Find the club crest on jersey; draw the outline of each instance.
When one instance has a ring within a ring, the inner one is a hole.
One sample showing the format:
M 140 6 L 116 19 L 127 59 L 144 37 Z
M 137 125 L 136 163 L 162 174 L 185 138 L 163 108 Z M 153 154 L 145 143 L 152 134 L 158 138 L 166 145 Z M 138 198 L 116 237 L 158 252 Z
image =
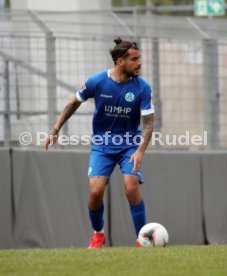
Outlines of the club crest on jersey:
M 128 92 L 127 94 L 126 92 L 125 99 L 127 102 L 131 102 L 135 99 L 135 95 L 131 92 Z

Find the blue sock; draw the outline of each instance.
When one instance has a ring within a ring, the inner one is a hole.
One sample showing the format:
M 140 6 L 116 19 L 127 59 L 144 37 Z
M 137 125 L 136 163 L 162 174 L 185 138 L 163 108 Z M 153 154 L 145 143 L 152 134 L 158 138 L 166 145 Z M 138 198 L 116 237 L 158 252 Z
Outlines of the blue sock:
M 142 200 L 138 205 L 134 205 L 130 204 L 130 209 L 134 225 L 136 234 L 137 238 L 139 233 L 139 232 L 142 227 L 146 224 L 146 215 L 144 201 Z
M 103 216 L 104 210 L 104 206 L 103 201 L 100 206 L 97 210 L 94 211 L 89 208 L 88 207 L 89 211 L 89 215 L 91 223 L 93 229 L 98 232 L 102 230 L 103 228 L 104 223 Z

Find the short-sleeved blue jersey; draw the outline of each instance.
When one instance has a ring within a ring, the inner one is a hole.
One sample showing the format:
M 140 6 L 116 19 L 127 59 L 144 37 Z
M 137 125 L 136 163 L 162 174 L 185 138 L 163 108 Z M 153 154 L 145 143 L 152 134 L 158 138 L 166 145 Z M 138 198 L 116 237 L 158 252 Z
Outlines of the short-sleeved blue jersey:
M 133 77 L 128 81 L 124 83 L 116 83 L 110 76 L 110 70 L 105 70 L 89 78 L 81 90 L 76 91 L 76 96 L 81 102 L 85 101 L 89 98 L 94 98 L 95 102 L 95 109 L 93 117 L 93 135 L 104 135 L 107 131 L 111 131 L 111 136 L 118 135 L 122 136 L 124 139 L 126 133 L 129 133 L 132 137 L 141 133 L 139 129 L 141 115 L 147 115 L 154 112 L 154 109 L 151 101 L 152 95 L 151 86 L 141 77 Z

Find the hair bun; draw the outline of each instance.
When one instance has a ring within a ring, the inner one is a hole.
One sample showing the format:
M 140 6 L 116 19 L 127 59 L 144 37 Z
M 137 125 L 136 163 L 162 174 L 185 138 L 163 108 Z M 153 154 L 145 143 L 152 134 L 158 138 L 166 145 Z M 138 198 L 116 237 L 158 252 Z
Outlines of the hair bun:
M 117 45 L 121 43 L 122 41 L 122 40 L 119 36 L 118 38 L 113 41 L 117 44 L 115 45 Z

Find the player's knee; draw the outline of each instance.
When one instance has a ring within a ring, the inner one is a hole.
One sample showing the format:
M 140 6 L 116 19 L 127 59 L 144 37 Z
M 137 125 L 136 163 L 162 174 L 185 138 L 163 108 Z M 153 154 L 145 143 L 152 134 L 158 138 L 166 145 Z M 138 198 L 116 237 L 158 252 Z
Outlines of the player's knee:
M 94 199 L 102 199 L 104 192 L 102 188 L 93 186 L 94 187 L 90 187 L 90 196 Z
M 139 195 L 139 189 L 137 185 L 125 185 L 125 194 L 127 198 L 133 197 L 137 195 L 138 193 Z
M 135 196 L 135 195 L 139 194 L 139 182 L 137 178 L 132 176 L 125 176 L 124 178 L 124 182 L 125 194 L 127 197 L 130 196 Z
M 103 193 L 101 191 L 97 190 L 91 190 L 90 192 L 90 196 L 94 199 L 98 200 L 99 198 L 101 200 L 103 197 Z

